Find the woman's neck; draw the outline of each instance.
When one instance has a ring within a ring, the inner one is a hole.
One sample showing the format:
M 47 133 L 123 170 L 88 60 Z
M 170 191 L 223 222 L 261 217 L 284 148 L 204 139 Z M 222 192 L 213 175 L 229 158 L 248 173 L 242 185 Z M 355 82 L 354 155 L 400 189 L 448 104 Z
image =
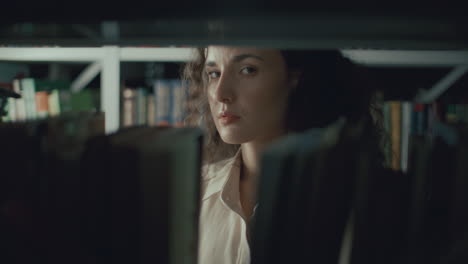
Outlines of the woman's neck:
M 262 147 L 251 143 L 246 143 L 241 145 L 241 154 L 242 162 L 240 172 L 239 188 L 240 200 L 244 216 L 248 219 L 252 216 L 254 207 L 257 202 L 257 185 L 259 176 L 260 158 Z
M 240 200 L 245 216 L 249 218 L 252 215 L 254 206 L 257 202 L 257 186 L 259 181 L 261 160 L 262 153 L 267 145 L 282 135 L 285 134 L 284 131 L 278 131 L 278 133 L 269 135 L 270 136 L 263 138 L 266 140 L 256 140 L 241 144 L 241 161 L 242 161 L 239 185 Z
M 285 133 L 280 133 L 277 135 L 271 136 L 267 139 L 261 141 L 257 140 L 241 144 L 242 164 L 242 169 L 241 180 L 251 181 L 256 182 L 259 175 L 261 162 L 261 157 L 264 150 L 266 146 L 279 137 Z
M 261 157 L 263 151 L 266 146 L 271 141 L 267 141 L 266 143 L 251 142 L 242 144 L 241 149 L 241 154 L 242 160 L 240 177 L 239 186 L 240 200 L 244 214 L 248 219 L 253 213 L 253 209 L 257 201 L 257 188 L 259 180 L 260 173 Z
M 251 181 L 258 177 L 259 170 L 260 164 L 261 152 L 263 147 L 258 144 L 253 143 L 249 142 L 250 143 L 244 143 L 241 147 L 242 167 L 241 172 L 242 170 L 241 179 L 243 181 Z

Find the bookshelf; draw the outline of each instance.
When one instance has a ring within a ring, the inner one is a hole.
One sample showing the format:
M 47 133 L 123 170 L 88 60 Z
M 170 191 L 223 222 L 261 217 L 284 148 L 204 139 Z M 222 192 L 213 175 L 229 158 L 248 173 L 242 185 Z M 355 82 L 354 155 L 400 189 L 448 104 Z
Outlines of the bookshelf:
M 437 51 L 419 50 L 343 50 L 343 54 L 355 62 L 361 64 L 371 67 L 420 67 L 424 68 L 439 67 L 451 67 L 452 69 L 448 74 L 438 81 L 430 88 L 416 95 L 413 101 L 420 103 L 428 103 L 432 102 L 445 91 L 468 71 L 468 51 L 462 50 L 441 50 Z
M 72 91 L 78 91 L 85 87 L 98 73 L 101 73 L 101 110 L 106 113 L 105 124 L 106 133 L 111 133 L 119 129 L 120 85 L 119 81 L 120 75 L 120 62 L 143 62 L 147 61 L 160 62 L 181 62 L 186 61 L 190 58 L 191 52 L 191 48 L 159 47 L 150 47 L 146 48 L 133 47 L 103 46 L 101 47 L 32 47 L 28 48 L 12 47 L 0 47 L 0 61 L 7 61 L 38 62 L 74 62 L 91 63 L 77 78 L 72 84 Z
M 191 52 L 191 48 L 136 48 L 112 46 L 104 46 L 97 48 L 65 48 L 61 47 L 39 48 L 0 48 L 0 60 L 9 61 L 47 61 L 80 62 L 89 63 L 89 65 L 73 83 L 71 90 L 76 91 L 83 89 L 97 74 L 101 73 L 101 100 L 102 110 L 107 113 L 105 126 L 107 134 L 119 130 L 120 90 L 119 78 L 120 74 L 120 62 L 137 62 L 146 61 L 179 62 L 188 61 Z M 423 99 L 414 98 L 415 101 L 431 101 L 435 99 L 468 71 L 468 52 L 460 51 L 412 51 L 378 50 L 342 50 L 345 55 L 356 63 L 371 67 L 449 67 L 454 69 L 427 90 Z M 105 165 L 97 163 L 104 168 L 117 172 L 123 163 L 107 161 Z M 396 245 L 399 238 L 395 235 L 387 244 L 392 246 Z M 330 176 L 346 175 L 345 170 L 334 172 Z M 391 209 L 398 213 L 398 203 Z M 403 182 L 396 182 L 395 186 L 405 186 Z M 91 160 L 97 160 L 100 155 L 95 155 Z M 330 232 L 323 231 L 324 237 Z M 136 167 L 128 171 L 137 171 Z M 339 179 L 333 182 L 345 182 Z M 197 178 L 191 176 L 192 180 Z M 113 173 L 109 174 L 102 175 L 114 175 Z M 159 168 L 150 168 L 154 170 Z
M 435 99 L 448 89 L 468 71 L 468 40 L 466 32 L 468 19 L 462 7 L 426 4 L 415 7 L 406 4 L 402 5 L 394 4 L 385 8 L 379 8 L 355 3 L 345 6 L 328 7 L 316 6 L 312 11 L 297 3 L 280 4 L 276 2 L 276 7 L 262 7 L 263 15 L 259 15 L 254 7 L 262 4 L 244 1 L 217 5 L 215 13 L 211 3 L 184 3 L 185 9 L 180 8 L 181 2 L 157 2 L 150 8 L 146 5 L 121 5 L 110 12 L 81 5 L 80 10 L 70 9 L 57 15 L 55 6 L 45 3 L 26 9 L 21 5 L 10 9 L 6 16 L 15 23 L 49 21 L 53 25 L 37 23 L 34 30 L 25 33 L 17 24 L 1 26 L 0 41 L 5 45 L 68 45 L 97 46 L 93 48 L 64 48 L 60 47 L 38 48 L 0 48 L 0 60 L 27 61 L 74 61 L 91 63 L 73 83 L 72 90 L 81 90 L 90 79 L 101 73 L 102 108 L 107 113 L 106 132 L 112 132 L 119 128 L 119 104 L 118 79 L 121 61 L 183 61 L 187 59 L 185 49 L 173 48 L 139 48 L 121 47 L 125 45 L 200 45 L 215 44 L 242 45 L 290 48 L 344 48 L 351 60 L 372 68 L 435 67 L 453 68 L 447 74 L 429 85 L 423 96 L 411 97 L 412 101 L 429 102 Z M 398 177 L 390 177 L 384 181 L 358 185 L 363 188 L 360 207 L 366 207 L 370 197 L 370 190 L 379 195 L 387 203 L 375 203 L 377 212 L 386 211 L 381 215 L 388 216 L 420 198 L 416 192 L 414 199 L 405 197 L 406 180 Z M 407 242 L 398 239 L 398 230 L 391 227 L 393 217 L 388 220 L 380 221 L 363 237 L 370 241 L 384 242 L 384 248 L 391 249 L 390 244 L 397 245 Z M 96 34 L 84 34 L 74 31 L 70 21 L 82 21 L 85 12 L 89 20 L 113 20 L 117 27 L 117 34 L 110 36 L 99 31 L 101 24 L 96 22 L 86 29 Z M 92 152 L 103 172 L 116 171 L 124 163 L 112 162 L 102 163 L 102 156 Z M 361 251 L 379 255 L 379 262 L 385 261 L 381 256 L 390 257 L 386 252 L 396 254 L 394 250 L 378 251 L 383 243 L 373 243 L 375 247 L 363 247 Z M 427 157 L 417 163 L 428 167 L 441 161 Z M 355 222 L 364 227 L 367 222 L 360 223 L 357 217 Z M 360 261 L 342 260 L 348 264 Z M 13 161 L 20 161 L 24 153 L 19 156 Z M 342 176 L 350 172 L 346 171 L 335 175 Z M 363 184 L 367 181 L 366 177 L 360 177 Z M 459 188 L 467 186 L 465 179 Z M 358 47 L 371 50 L 353 50 Z M 468 219 L 465 214 L 459 221 Z M 339 170 L 345 166 L 333 166 Z M 385 237 L 385 241 L 379 241 L 380 237 Z M 416 236 L 412 241 L 420 242 Z M 102 172 L 102 176 L 112 174 Z M 288 252 L 282 249 L 276 252 Z M 416 260 L 407 262 L 420 263 Z M 418 209 L 419 203 L 413 206 Z
M 73 92 L 81 91 L 97 74 L 101 73 L 101 103 L 102 109 L 106 114 L 106 133 L 116 131 L 119 127 L 119 108 L 120 97 L 119 90 L 120 62 L 183 62 L 189 60 L 191 53 L 191 48 L 160 47 L 122 47 L 114 46 L 90 47 L 0 47 L 0 60 L 5 61 L 40 62 L 75 62 L 90 63 L 88 67 L 76 78 L 71 87 Z M 350 49 L 342 49 L 343 54 L 354 62 L 370 67 L 453 67 L 453 70 L 429 89 L 413 98 L 417 102 L 426 103 L 434 100 L 445 91 L 464 74 L 468 71 L 468 51 L 462 50 L 394 50 Z

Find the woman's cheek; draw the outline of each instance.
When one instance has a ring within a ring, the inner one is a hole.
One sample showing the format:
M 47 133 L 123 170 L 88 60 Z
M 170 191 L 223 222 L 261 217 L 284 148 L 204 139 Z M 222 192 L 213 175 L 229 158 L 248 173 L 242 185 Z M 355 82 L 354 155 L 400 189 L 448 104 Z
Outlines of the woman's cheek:
M 213 88 L 208 87 L 207 90 L 207 94 L 208 102 L 210 103 L 210 107 L 214 101 L 214 93 Z

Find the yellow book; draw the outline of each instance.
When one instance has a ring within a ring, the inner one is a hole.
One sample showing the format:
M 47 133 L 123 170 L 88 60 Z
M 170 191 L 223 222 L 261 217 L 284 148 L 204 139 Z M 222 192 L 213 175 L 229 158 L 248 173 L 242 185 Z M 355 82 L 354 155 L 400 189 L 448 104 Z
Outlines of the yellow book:
M 390 117 L 391 129 L 390 133 L 391 141 L 391 148 L 392 152 L 391 159 L 391 167 L 395 170 L 401 170 L 401 101 L 389 101 L 390 109 Z
M 49 109 L 49 115 L 51 116 L 55 116 L 59 115 L 61 111 L 60 110 L 59 91 L 57 90 L 52 90 L 49 96 L 48 95 Z

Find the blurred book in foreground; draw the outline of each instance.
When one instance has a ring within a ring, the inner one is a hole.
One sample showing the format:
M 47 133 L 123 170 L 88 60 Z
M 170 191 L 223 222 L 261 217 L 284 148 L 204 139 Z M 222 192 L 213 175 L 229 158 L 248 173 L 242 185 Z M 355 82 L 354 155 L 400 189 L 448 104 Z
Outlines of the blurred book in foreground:
M 75 113 L 46 119 L 25 122 L 5 123 L 0 125 L 0 158 L 3 164 L 0 176 L 0 233 L 0 263 L 195 263 L 197 258 L 198 220 L 200 165 L 202 133 L 196 128 L 161 128 L 137 127 L 121 130 L 109 135 L 104 135 L 104 119 L 102 114 L 90 113 Z

